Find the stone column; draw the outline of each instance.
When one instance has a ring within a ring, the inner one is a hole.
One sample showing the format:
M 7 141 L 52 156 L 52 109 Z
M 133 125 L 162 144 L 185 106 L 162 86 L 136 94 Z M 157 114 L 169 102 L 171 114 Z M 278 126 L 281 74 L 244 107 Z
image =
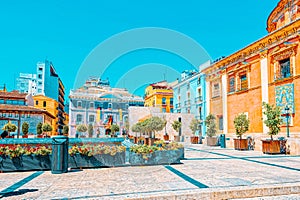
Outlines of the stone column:
M 222 99 L 223 115 L 223 133 L 226 134 L 228 133 L 228 130 L 227 115 L 228 117 L 227 112 L 227 74 L 225 73 L 223 74 L 222 75 Z
M 262 102 L 266 102 L 267 103 L 269 102 L 268 93 L 268 62 L 267 57 L 263 57 L 260 62 L 261 72 L 261 88 L 262 98 Z M 267 133 L 268 131 L 268 129 L 264 123 L 263 124 L 263 133 Z M 265 114 L 264 116 L 263 114 L 263 120 L 267 119 L 266 118 Z

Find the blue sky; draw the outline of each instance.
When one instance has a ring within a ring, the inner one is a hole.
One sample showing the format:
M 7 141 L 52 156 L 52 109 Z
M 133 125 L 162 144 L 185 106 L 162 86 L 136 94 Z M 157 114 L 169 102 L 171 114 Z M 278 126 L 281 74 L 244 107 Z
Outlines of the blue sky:
M 27 73 L 35 73 L 37 62 L 47 59 L 52 61 L 66 88 L 66 94 L 69 94 L 69 89 L 73 88 L 77 73 L 89 54 L 100 44 L 117 34 L 133 29 L 148 27 L 157 27 L 176 31 L 191 38 L 204 48 L 212 59 L 229 55 L 266 35 L 266 22 L 269 14 L 277 4 L 279 0 L 245 0 L 241 1 L 233 0 L 229 1 L 219 0 L 212 1 L 196 0 L 187 1 L 171 0 L 163 1 L 159 0 L 145 1 L 140 0 L 122 1 L 79 0 L 51 1 L 26 1 L 17 0 L 13 1 L 0 1 L 0 18 L 1 22 L 0 41 L 1 46 L 0 63 L 2 74 L 9 74 L 1 77 L 0 85 L 5 84 L 9 90 L 14 89 L 16 78 L 20 72 Z M 126 87 L 132 92 L 141 95 L 143 85 L 165 78 L 169 81 L 175 79 L 173 71 L 194 68 L 191 64 L 177 55 L 157 49 L 143 49 L 122 55 L 108 66 L 95 66 L 105 69 L 101 75 L 103 79 L 109 78 L 112 86 Z M 154 68 L 153 72 L 142 72 L 137 70 L 129 75 L 138 65 L 147 68 Z M 134 76 L 147 77 L 144 82 L 134 82 Z M 159 72 L 159 76 L 152 79 L 149 73 L 156 73 Z M 119 43 L 112 47 L 112 51 L 119 49 Z M 99 53 L 99 60 L 106 56 Z M 100 76 L 100 74 L 89 74 L 93 76 Z

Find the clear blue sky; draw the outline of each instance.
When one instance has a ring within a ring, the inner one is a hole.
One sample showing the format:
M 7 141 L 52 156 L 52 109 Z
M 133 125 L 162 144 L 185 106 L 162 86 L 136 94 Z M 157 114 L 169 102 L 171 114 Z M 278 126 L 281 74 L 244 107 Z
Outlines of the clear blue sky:
M 266 22 L 269 14 L 277 4 L 279 0 L 230 0 L 226 1 L 222 0 L 209 1 L 201 0 L 192 0 L 188 1 L 170 0 L 163 1 L 159 0 L 146 1 L 138 0 L 111 1 L 91 0 L 37 1 L 16 0 L 14 1 L 0 1 L 0 19 L 1 23 L 0 34 L 0 66 L 2 73 L 0 85 L 5 83 L 10 91 L 14 89 L 15 79 L 20 72 L 27 73 L 35 73 L 37 62 L 47 59 L 52 61 L 66 88 L 66 94 L 69 94 L 69 89 L 73 88 L 75 78 L 80 67 L 87 56 L 97 45 L 116 34 L 135 28 L 152 27 L 159 27 L 174 30 L 191 37 L 205 49 L 213 60 L 223 55 L 227 56 L 266 35 Z M 189 63 L 179 59 L 175 56 L 163 51 L 152 49 L 133 52 L 122 56 L 111 64 L 110 69 L 105 72 L 102 78 L 109 78 L 113 86 L 120 86 L 130 88 L 137 88 L 143 85 L 132 86 L 132 77 L 123 78 L 121 82 L 119 78 L 137 66 L 152 63 L 161 64 L 174 69 L 190 69 Z M 161 76 L 161 80 L 165 78 L 169 81 L 172 77 L 168 77 L 167 68 Z M 94 77 L 100 74 L 89 74 Z M 102 59 L 100 54 L 99 59 Z

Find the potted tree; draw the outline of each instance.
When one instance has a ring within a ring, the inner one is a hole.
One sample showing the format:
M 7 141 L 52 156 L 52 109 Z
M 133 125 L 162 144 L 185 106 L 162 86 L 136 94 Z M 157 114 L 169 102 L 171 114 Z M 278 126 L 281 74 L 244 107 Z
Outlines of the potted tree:
M 93 125 L 91 124 L 90 124 L 88 126 L 88 137 L 91 138 L 93 137 L 93 131 L 94 133 L 93 129 Z
M 263 102 L 263 106 L 264 110 L 263 113 L 266 117 L 266 119 L 264 121 L 265 125 L 269 128 L 269 130 L 268 134 L 270 135 L 270 139 L 264 140 L 262 140 L 262 149 L 263 153 L 272 154 L 276 154 L 280 153 L 280 141 L 278 140 L 273 140 L 273 136 L 278 134 L 280 130 L 280 127 L 282 123 L 281 115 L 281 111 L 280 107 L 268 104 L 268 103 Z
M 64 136 L 68 136 L 69 128 L 66 124 L 65 126 L 64 124 L 62 132 Z
M 238 115 L 234 118 L 234 121 L 235 133 L 238 138 L 234 138 L 234 148 L 237 150 L 248 150 L 248 141 L 247 139 L 243 139 L 242 136 L 244 133 L 248 131 L 249 127 L 249 123 L 250 123 L 249 119 L 248 119 L 246 114 L 243 113 Z
M 50 137 L 49 132 L 53 131 L 52 130 L 52 126 L 50 124 L 46 123 L 45 122 L 42 126 L 42 131 L 46 133 L 45 137 Z
M 76 131 L 80 133 L 79 137 L 85 137 L 84 133 L 87 131 L 87 126 L 85 124 L 81 124 L 76 127 Z
M 25 138 L 28 138 L 28 136 L 29 124 L 27 122 L 23 122 L 22 127 L 23 136 L 21 137 Z
M 199 127 L 200 121 L 194 118 L 191 122 L 189 128 L 192 130 L 193 136 L 191 136 L 191 143 L 194 144 L 198 144 L 199 142 L 199 136 L 197 136 L 195 135 L 196 131 L 199 131 Z
M 10 122 L 9 122 L 3 126 L 2 130 L 9 132 L 8 133 L 8 137 L 14 137 L 10 135 L 10 132 L 14 132 L 18 129 L 16 125 Z
M 212 114 L 211 113 L 206 117 L 205 122 L 205 124 L 207 128 L 207 134 L 206 132 L 207 137 L 206 138 L 208 147 L 209 146 L 217 146 L 217 138 L 215 137 L 216 135 L 217 130 L 216 129 L 216 117 Z
M 148 127 L 150 132 L 150 136 L 148 140 L 149 140 L 148 143 L 149 145 L 153 145 L 156 139 L 155 135 L 157 131 L 162 131 L 165 126 L 166 125 L 165 120 L 162 119 L 162 118 L 155 116 L 153 117 L 152 117 L 146 120 L 148 121 L 147 123 L 147 127 Z
M 43 137 L 42 133 L 43 133 L 42 129 L 42 125 L 44 125 L 40 122 L 39 122 L 36 127 L 37 132 L 37 136 L 38 138 L 42 138 Z
M 178 136 L 175 136 L 174 134 L 174 141 L 179 142 L 180 140 L 179 131 L 182 125 L 182 123 L 176 120 L 172 123 L 172 127 L 177 133 L 178 131 Z
M 111 125 L 111 129 L 112 133 L 111 131 L 111 137 L 117 137 L 116 132 L 118 132 L 120 129 L 118 125 L 117 124 L 113 124 Z

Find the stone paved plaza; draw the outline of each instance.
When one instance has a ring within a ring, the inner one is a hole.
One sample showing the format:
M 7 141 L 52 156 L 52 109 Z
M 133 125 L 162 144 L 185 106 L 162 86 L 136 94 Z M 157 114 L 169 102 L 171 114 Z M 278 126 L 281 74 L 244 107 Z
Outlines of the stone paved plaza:
M 69 173 L 61 174 L 51 174 L 51 171 L 36 171 L 26 172 L 4 173 L 0 173 L 0 198 L 7 199 L 257 199 L 300 199 L 300 156 L 274 155 L 265 155 L 257 151 L 238 151 L 231 149 L 222 149 L 219 147 L 208 147 L 205 145 L 186 145 L 185 155 L 186 159 L 181 164 L 165 166 L 143 166 L 89 169 L 77 170 L 71 169 Z

